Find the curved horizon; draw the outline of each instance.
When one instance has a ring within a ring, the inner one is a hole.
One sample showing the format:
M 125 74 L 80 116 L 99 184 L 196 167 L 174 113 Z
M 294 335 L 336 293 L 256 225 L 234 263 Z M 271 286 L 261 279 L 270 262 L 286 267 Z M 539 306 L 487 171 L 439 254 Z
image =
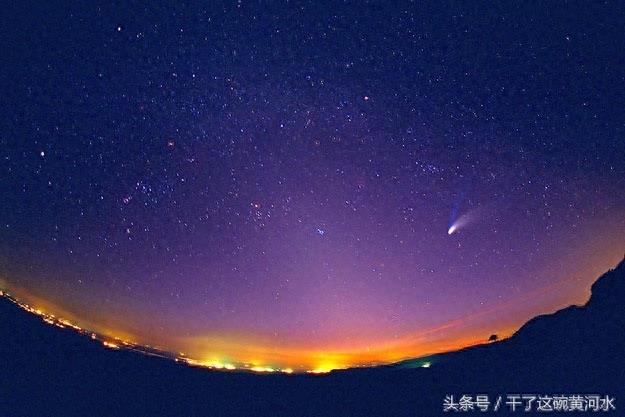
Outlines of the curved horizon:
M 0 278 L 13 293 L 105 334 L 182 352 L 202 363 L 250 363 L 256 367 L 319 370 L 390 361 L 458 347 L 511 331 L 533 316 L 585 299 L 590 280 L 621 258 L 625 228 L 625 154 L 621 88 L 621 26 L 607 4 L 587 4 L 584 9 L 541 7 L 480 8 L 461 4 L 352 5 L 341 2 L 325 8 L 314 3 L 281 5 L 240 2 L 231 5 L 181 4 L 170 6 L 70 4 L 58 7 L 49 4 L 7 5 L 7 70 L 3 72 L 5 111 L 0 113 Z M 601 21 L 586 22 L 586 16 L 603 16 Z
M 571 285 L 571 277 L 567 277 L 550 285 L 527 293 L 518 299 L 505 301 L 467 316 L 453 319 L 437 326 L 406 334 L 389 342 L 365 347 L 347 347 L 312 350 L 297 347 L 277 348 L 267 336 L 246 333 L 238 335 L 199 335 L 182 339 L 165 340 L 154 335 L 142 335 L 121 325 L 117 327 L 89 321 L 76 314 L 37 296 L 33 296 L 23 289 L 9 290 L 11 284 L 0 279 L 0 289 L 20 303 L 31 308 L 30 312 L 44 317 L 48 316 L 67 325 L 74 326 L 87 333 L 96 332 L 105 347 L 122 348 L 133 346 L 154 347 L 190 365 L 214 369 L 243 370 L 258 372 L 296 372 L 323 373 L 338 369 L 389 364 L 434 354 L 452 351 L 487 342 L 490 334 L 497 334 L 499 339 L 507 338 L 528 320 L 538 315 L 552 312 L 572 304 L 584 304 L 591 284 L 602 274 L 617 265 L 614 261 L 620 253 L 617 246 L 613 246 L 616 250 L 606 258 L 613 260 L 607 267 L 593 266 L 585 273 L 577 272 L 577 286 L 580 278 L 587 283 L 581 288 L 575 288 L 575 293 L 584 295 L 563 303 L 562 297 L 553 297 L 552 291 Z M 493 313 L 508 314 L 508 320 L 489 327 L 480 319 Z M 533 304 L 521 314 L 513 308 L 546 297 L 552 302 L 545 304 Z M 512 317 L 508 311 L 512 308 L 516 312 Z

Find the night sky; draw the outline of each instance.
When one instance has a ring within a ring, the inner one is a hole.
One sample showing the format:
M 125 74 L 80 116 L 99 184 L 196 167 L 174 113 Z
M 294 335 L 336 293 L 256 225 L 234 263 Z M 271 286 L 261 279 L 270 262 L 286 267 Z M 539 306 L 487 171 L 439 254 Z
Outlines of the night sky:
M 616 2 L 418 3 L 380 2 L 238 2 L 192 6 L 98 5 L 96 1 L 70 5 L 45 2 L 3 7 L 0 136 L 0 284 L 22 298 L 100 332 L 186 354 L 201 361 L 319 370 L 398 359 L 483 341 L 492 333 L 507 335 L 532 316 L 586 300 L 592 280 L 621 259 L 625 248 L 625 121 L 623 7 Z

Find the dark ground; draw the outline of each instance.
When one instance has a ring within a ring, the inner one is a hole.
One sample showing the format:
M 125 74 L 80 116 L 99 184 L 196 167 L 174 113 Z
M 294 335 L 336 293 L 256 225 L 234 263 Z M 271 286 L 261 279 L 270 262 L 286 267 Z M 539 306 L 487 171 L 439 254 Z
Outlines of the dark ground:
M 133 352 L 105 350 L 100 344 L 73 332 L 46 325 L 37 317 L 23 311 L 6 299 L 0 300 L 0 417 L 75 416 L 410 416 L 442 415 L 445 394 L 489 394 L 492 401 L 499 395 L 511 394 L 608 394 L 616 399 L 616 410 L 599 415 L 619 415 L 625 406 L 625 261 L 621 263 L 616 269 L 603 275 L 593 286 L 591 300 L 583 307 L 569 307 L 556 313 L 531 319 L 509 340 L 431 357 L 432 366 L 428 368 L 415 367 L 423 361 L 407 361 L 393 366 L 337 372 L 322 376 L 300 375 L 263 375 L 213 371 L 192 368 L 169 360 L 141 355 Z M 492 414 L 476 411 L 465 413 L 448 413 L 461 415 Z M 496 415 L 507 413 L 504 405 Z M 529 415 L 518 409 L 514 414 Z

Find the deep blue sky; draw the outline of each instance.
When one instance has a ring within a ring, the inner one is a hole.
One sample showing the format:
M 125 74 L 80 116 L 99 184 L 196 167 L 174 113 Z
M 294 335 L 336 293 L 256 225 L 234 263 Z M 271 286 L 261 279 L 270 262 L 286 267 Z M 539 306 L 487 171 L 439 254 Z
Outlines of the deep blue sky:
M 306 2 L 262 3 L 243 1 L 225 5 L 137 5 L 25 3 L 4 7 L 2 92 L 0 143 L 0 278 L 5 286 L 75 316 L 92 326 L 130 334 L 133 338 L 232 361 L 253 360 L 315 367 L 326 353 L 334 366 L 417 353 L 476 340 L 496 331 L 508 331 L 532 315 L 584 299 L 590 280 L 622 257 L 625 229 L 624 58 L 623 9 L 618 3 L 581 2 L 429 3 Z

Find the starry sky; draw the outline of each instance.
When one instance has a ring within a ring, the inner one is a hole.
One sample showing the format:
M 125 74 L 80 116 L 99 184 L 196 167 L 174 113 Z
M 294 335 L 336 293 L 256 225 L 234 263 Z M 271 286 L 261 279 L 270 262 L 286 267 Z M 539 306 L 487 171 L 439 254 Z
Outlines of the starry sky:
M 611 2 L 522 2 L 490 4 L 467 2 L 246 2 L 131 5 L 95 1 L 61 5 L 46 2 L 3 5 L 0 138 L 0 284 L 33 303 L 69 317 L 94 330 L 184 353 L 197 359 L 294 367 L 298 370 L 321 369 L 390 361 L 483 341 L 492 333 L 507 335 L 532 316 L 586 300 L 592 280 L 621 259 L 625 248 L 625 122 L 623 8 Z

